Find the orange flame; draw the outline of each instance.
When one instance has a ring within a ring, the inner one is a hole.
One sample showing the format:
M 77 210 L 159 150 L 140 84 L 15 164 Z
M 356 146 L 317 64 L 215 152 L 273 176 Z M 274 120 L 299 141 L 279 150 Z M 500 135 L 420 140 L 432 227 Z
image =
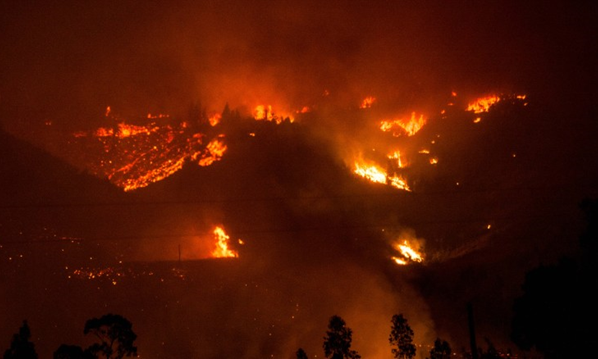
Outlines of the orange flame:
M 277 124 L 281 124 L 285 119 L 288 119 L 290 123 L 294 122 L 294 118 L 291 116 L 278 115 L 274 114 L 273 110 L 271 105 L 257 105 L 254 110 L 253 116 L 255 120 L 263 120 L 272 121 Z
M 156 119 L 169 118 L 170 116 L 171 115 L 163 114 L 153 115 L 150 113 L 148 113 L 147 116 L 148 119 Z
M 301 110 L 297 110 L 297 113 L 299 113 L 303 114 L 311 112 L 311 109 L 307 106 L 303 106 Z
M 187 123 L 181 123 L 175 128 L 169 125 L 158 125 L 152 123 L 142 126 L 121 122 L 111 127 L 102 127 L 90 132 L 89 136 L 97 140 L 84 144 L 90 146 L 100 146 L 103 156 L 89 164 L 93 173 L 100 176 L 108 178 L 111 182 L 127 191 L 131 191 L 164 179 L 181 169 L 187 160 L 195 161 L 202 166 L 207 166 L 221 159 L 227 149 L 221 135 L 204 146 L 205 135 L 201 133 L 192 133 Z M 74 137 L 83 141 L 88 135 L 84 131 L 74 132 Z M 159 115 L 160 118 L 167 118 L 169 115 Z M 110 114 L 108 108 L 106 113 Z
M 481 113 L 488 112 L 491 106 L 501 100 L 497 95 L 491 95 L 485 97 L 479 98 L 473 102 L 469 103 L 468 108 L 467 106 L 467 111 L 477 113 L 475 114 Z
M 224 232 L 223 228 L 217 226 L 213 232 L 217 240 L 216 247 L 211 253 L 214 258 L 234 258 L 238 257 L 238 253 L 229 249 L 228 246 L 228 241 L 230 237 Z
M 401 257 L 394 256 L 390 258 L 396 263 L 400 265 L 405 265 L 411 262 L 423 262 L 423 258 L 422 254 L 415 249 L 410 246 L 406 240 L 401 244 L 396 244 L 395 249 L 399 252 Z
M 218 139 L 214 139 L 206 146 L 206 150 L 202 157 L 198 163 L 201 166 L 208 166 L 215 162 L 220 160 L 223 156 L 227 148 L 226 144 L 222 141 Z
M 371 96 L 367 96 L 362 102 L 360 106 L 360 108 L 364 109 L 369 108 L 376 102 L 376 98 Z
M 148 129 L 147 127 L 141 126 L 131 125 L 123 123 L 119 123 L 118 126 L 118 137 L 121 138 L 138 135 L 141 134 L 150 134 L 150 131 L 156 129 Z
M 384 184 L 388 184 L 398 189 L 409 191 L 411 191 L 405 179 L 401 176 L 396 175 L 392 176 L 388 176 L 387 173 L 378 166 L 376 164 L 370 163 L 355 161 L 354 166 L 355 166 L 354 173 L 372 182 L 377 183 Z
M 355 173 L 364 178 L 372 182 L 377 183 L 386 183 L 386 173 L 381 168 L 374 164 L 360 163 L 356 161 L 354 165 L 355 165 L 354 173 Z
M 400 151 L 395 151 L 387 156 L 389 159 L 398 161 L 396 162 L 399 168 L 404 168 L 406 167 L 406 163 L 402 160 Z
M 402 119 L 388 120 L 383 120 L 380 125 L 380 129 L 385 132 L 393 131 L 397 127 L 401 128 L 408 136 L 413 136 L 425 125 L 426 121 L 422 113 L 418 118 L 413 111 L 409 120 Z M 398 136 L 398 133 L 394 132 L 392 136 Z
M 209 122 L 212 127 L 213 127 L 219 124 L 221 120 L 221 114 L 216 113 L 209 118 Z

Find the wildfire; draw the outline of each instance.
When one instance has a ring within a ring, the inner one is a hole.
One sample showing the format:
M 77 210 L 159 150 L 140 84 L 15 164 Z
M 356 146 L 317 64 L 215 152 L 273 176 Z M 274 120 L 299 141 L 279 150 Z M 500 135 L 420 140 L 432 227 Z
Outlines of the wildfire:
M 150 113 L 148 113 L 147 116 L 148 119 L 156 119 L 169 118 L 170 116 L 171 115 L 165 114 L 160 114 L 154 115 Z
M 311 112 L 311 110 L 308 106 L 304 106 L 300 109 L 302 110 L 298 110 L 295 112 L 303 114 Z
M 477 114 L 481 113 L 488 112 L 491 106 L 501 100 L 497 95 L 491 95 L 485 97 L 479 98 L 473 102 L 469 103 L 468 108 L 467 106 L 467 111 L 476 113 Z
M 395 151 L 387 156 L 389 160 L 394 160 L 398 168 L 404 168 L 406 167 L 406 163 L 402 160 L 400 151 Z
M 408 244 L 407 240 L 404 240 L 402 244 L 395 244 L 395 248 L 399 253 L 401 257 L 394 256 L 390 258 L 397 264 L 401 265 L 405 265 L 411 262 L 423 262 L 423 258 L 422 254 Z
M 186 272 L 179 268 L 172 268 L 165 272 L 160 271 L 160 273 L 149 270 L 137 270 L 123 266 L 119 266 L 117 267 L 84 267 L 72 270 L 67 267 L 65 268 L 67 277 L 68 279 L 91 280 L 101 281 L 115 285 L 126 280 L 134 280 L 141 277 L 152 278 L 152 277 L 161 282 L 165 282 L 165 279 L 186 280 Z
M 207 166 L 221 159 L 227 149 L 222 135 L 207 142 L 204 134 L 191 132 L 191 128 L 184 122 L 175 127 L 167 124 L 163 125 L 158 125 L 154 122 L 144 125 L 134 125 L 121 120 L 112 127 L 101 127 L 91 132 L 79 131 L 72 134 L 84 146 L 86 152 L 93 152 L 100 153 L 102 157 L 86 163 L 91 172 L 99 176 L 108 178 L 111 182 L 127 191 L 131 191 L 164 179 L 182 168 L 187 161 L 194 161 L 202 166 Z M 105 114 L 115 119 L 108 106 Z M 151 117 L 168 118 L 168 115 L 150 116 Z M 218 114 L 211 122 L 220 117 Z
M 220 123 L 221 119 L 221 114 L 216 113 L 209 118 L 209 122 L 212 127 L 213 127 Z
M 376 102 L 376 98 L 371 96 L 367 97 L 361 102 L 360 108 L 364 109 L 369 108 Z
M 198 164 L 203 167 L 208 166 L 215 162 L 220 160 L 223 156 L 227 148 L 226 144 L 219 139 L 214 139 L 207 145 L 204 153 L 200 159 L 199 158 Z
M 407 134 L 407 136 L 413 136 L 425 125 L 426 121 L 423 114 L 418 116 L 413 111 L 409 120 L 404 119 L 386 120 L 381 121 L 380 128 L 383 132 L 393 131 L 393 136 L 398 137 L 400 133 L 395 132 L 396 127 L 401 128 L 403 132 Z
M 372 182 L 377 183 L 384 184 L 388 184 L 398 189 L 409 191 L 411 191 L 406 181 L 402 176 L 396 175 L 390 176 L 381 168 L 375 164 L 356 161 L 354 164 L 355 168 L 354 173 Z
M 255 120 L 263 120 L 272 121 L 277 124 L 281 124 L 285 119 L 288 119 L 290 123 L 294 122 L 294 118 L 291 116 L 278 115 L 274 113 L 271 105 L 257 105 L 254 110 L 253 116 Z
M 212 252 L 212 257 L 217 258 L 234 258 L 238 257 L 238 253 L 229 249 L 228 244 L 229 237 L 224 231 L 221 227 L 217 226 L 213 232 L 217 240 L 216 247 Z

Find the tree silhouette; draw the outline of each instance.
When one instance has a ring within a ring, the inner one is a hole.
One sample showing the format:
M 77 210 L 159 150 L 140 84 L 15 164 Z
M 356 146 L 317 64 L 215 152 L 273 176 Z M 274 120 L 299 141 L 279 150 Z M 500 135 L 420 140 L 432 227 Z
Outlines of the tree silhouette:
M 296 358 L 299 359 L 308 359 L 308 357 L 305 351 L 301 348 L 299 348 L 296 352 Z
M 449 359 L 451 355 L 451 349 L 449 343 L 439 338 L 437 338 L 434 343 L 434 347 L 430 350 L 430 355 L 429 359 Z
M 89 352 L 83 350 L 80 346 L 62 344 L 53 354 L 53 359 L 92 359 L 96 357 Z
M 362 357 L 355 351 L 350 349 L 352 340 L 352 330 L 346 326 L 345 321 L 340 317 L 335 315 L 330 318 L 326 337 L 324 337 L 324 343 L 323 345 L 326 358 L 337 359 L 342 359 L 346 358 L 351 359 L 359 359 Z
M 86 350 L 96 358 L 102 355 L 107 359 L 120 359 L 126 356 L 137 356 L 137 348 L 133 344 L 137 336 L 133 331 L 131 322 L 119 315 L 111 314 L 107 314 L 99 318 L 94 318 L 87 321 L 84 330 L 84 334 L 94 334 L 101 342 L 94 344 Z
M 485 338 L 485 340 L 487 344 L 487 350 L 483 352 L 482 348 L 478 348 L 478 352 L 480 353 L 480 359 L 500 359 L 504 357 L 499 350 L 497 350 L 493 343 L 487 338 Z
M 588 223 L 587 229 L 580 237 L 581 252 L 578 260 L 571 258 L 563 258 L 555 265 L 542 265 L 527 272 L 524 280 L 522 296 L 515 299 L 513 306 L 514 315 L 511 324 L 511 339 L 520 349 L 528 350 L 534 347 L 543 354 L 545 359 L 595 357 L 596 338 L 594 331 L 585 328 L 589 325 L 594 325 L 598 320 L 598 310 L 596 304 L 598 300 L 598 280 L 595 274 L 595 264 L 587 259 L 596 258 L 596 243 L 598 239 L 598 201 L 585 200 L 582 204 Z
M 34 345 L 30 340 L 31 334 L 30 329 L 26 320 L 24 320 L 22 325 L 18 333 L 14 334 L 11 343 L 10 348 L 6 350 L 3 356 L 3 359 L 37 359 L 38 356 L 35 350 Z
M 414 333 L 408 324 L 407 319 L 401 314 L 394 314 L 391 321 L 392 324 L 389 339 L 391 346 L 396 346 L 396 348 L 392 348 L 391 352 L 396 359 L 410 359 L 416 356 L 416 346 L 412 343 Z

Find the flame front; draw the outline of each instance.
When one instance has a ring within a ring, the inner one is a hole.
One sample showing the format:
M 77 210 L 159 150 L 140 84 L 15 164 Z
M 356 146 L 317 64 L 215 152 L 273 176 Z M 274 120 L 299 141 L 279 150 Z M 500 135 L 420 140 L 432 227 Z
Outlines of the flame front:
M 93 152 L 89 149 L 97 148 L 103 155 L 99 160 L 88 164 L 92 173 L 103 177 L 107 177 L 111 182 L 127 191 L 145 187 L 152 183 L 162 180 L 181 169 L 187 160 L 198 161 L 199 165 L 206 166 L 221 159 L 226 149 L 222 139 L 218 138 L 204 145 L 205 134 L 191 132 L 188 124 L 183 122 L 176 127 L 169 125 L 158 125 L 153 122 L 143 126 L 127 123 L 111 115 L 110 107 L 106 109 L 106 114 L 120 122 L 111 127 L 102 127 L 90 132 L 80 131 L 73 134 L 75 138 L 80 139 L 85 147 L 86 152 Z M 169 115 L 159 115 L 160 118 L 169 118 Z
M 423 262 L 423 258 L 422 254 L 410 246 L 406 240 L 402 244 L 398 244 L 394 247 L 399 253 L 401 257 L 394 256 L 390 258 L 397 264 L 401 265 L 405 265 L 411 262 L 419 262 L 417 263 Z
M 209 118 L 209 122 L 212 127 L 214 127 L 220 123 L 221 119 L 221 114 L 216 113 Z
M 406 163 L 402 160 L 400 151 L 394 151 L 394 152 L 390 154 L 387 156 L 390 161 L 394 160 L 398 168 L 404 168 L 406 167 Z
M 375 164 L 371 163 L 367 163 L 364 161 L 355 161 L 354 166 L 355 166 L 354 173 L 372 182 L 377 183 L 384 184 L 388 184 L 395 188 L 403 190 L 410 191 L 410 189 L 406 181 L 402 176 L 398 175 L 389 176 L 382 168 Z
M 198 164 L 203 167 L 208 166 L 215 162 L 220 160 L 223 156 L 228 147 L 219 139 L 214 139 L 207 145 L 204 153 L 200 159 L 199 158 Z
M 485 97 L 479 98 L 473 102 L 469 103 L 468 108 L 467 106 L 467 111 L 476 113 L 477 114 L 481 113 L 488 112 L 491 106 L 501 100 L 497 95 L 491 95 Z
M 394 130 L 398 127 L 409 136 L 413 136 L 425 125 L 426 121 L 423 114 L 418 116 L 413 111 L 409 120 L 402 119 L 386 120 L 381 121 L 380 125 L 380 129 L 385 132 L 393 131 L 393 136 L 397 137 L 400 135 Z
M 238 257 L 238 253 L 229 249 L 228 244 L 229 237 L 222 228 L 218 226 L 214 229 L 213 233 L 217 239 L 216 246 L 212 253 L 212 257 L 217 258 L 234 258 Z
M 360 108 L 364 109 L 369 108 L 376 102 L 376 98 L 371 96 L 367 97 L 361 102 Z
M 272 121 L 280 125 L 283 121 L 287 120 L 292 123 L 295 119 L 289 115 L 279 115 L 275 114 L 271 105 L 259 105 L 255 107 L 253 114 L 253 118 L 256 120 L 263 120 Z

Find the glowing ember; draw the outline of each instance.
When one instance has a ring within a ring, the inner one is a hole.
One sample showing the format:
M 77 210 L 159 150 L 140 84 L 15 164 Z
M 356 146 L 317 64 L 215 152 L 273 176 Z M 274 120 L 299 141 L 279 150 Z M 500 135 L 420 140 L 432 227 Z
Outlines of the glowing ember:
M 135 125 L 121 121 L 111 127 L 102 127 L 90 132 L 78 131 L 72 135 L 84 146 L 86 152 L 95 152 L 101 154 L 99 158 L 85 164 L 94 175 L 108 178 L 111 182 L 127 191 L 135 190 L 164 179 L 182 168 L 186 161 L 192 160 L 203 166 L 207 166 L 221 159 L 226 150 L 226 146 L 221 137 L 211 140 L 206 146 L 204 142 L 206 135 L 192 132 L 190 126 L 183 122 L 176 127 L 169 125 L 158 125 L 152 122 L 146 125 Z M 105 113 L 112 117 L 109 107 Z M 170 117 L 167 115 L 158 115 L 162 118 Z
M 229 249 L 228 244 L 229 237 L 224 231 L 221 227 L 216 227 L 213 232 L 217 240 L 216 247 L 212 253 L 212 257 L 217 258 L 224 258 L 231 257 L 233 258 L 238 257 L 238 253 Z
M 390 258 L 395 262 L 400 265 L 405 265 L 411 262 L 423 262 L 423 256 L 415 249 L 410 246 L 406 240 L 401 244 L 396 244 L 395 249 L 400 253 L 400 257 L 394 256 Z
M 163 114 L 153 115 L 150 113 L 148 113 L 147 116 L 148 119 L 158 119 L 169 118 L 170 116 L 171 115 Z
M 376 98 L 371 96 L 367 97 L 361 102 L 360 108 L 364 109 L 369 108 L 376 102 Z
M 401 129 L 405 133 L 409 136 L 413 136 L 425 125 L 426 121 L 423 114 L 418 117 L 413 111 L 409 120 L 403 119 L 387 120 L 381 121 L 380 129 L 385 132 L 393 131 L 393 136 L 398 137 L 400 134 L 394 131 L 397 127 Z
M 491 106 L 500 101 L 499 97 L 495 95 L 490 95 L 476 100 L 468 105 L 467 111 L 477 113 L 475 114 L 481 113 L 488 112 Z

